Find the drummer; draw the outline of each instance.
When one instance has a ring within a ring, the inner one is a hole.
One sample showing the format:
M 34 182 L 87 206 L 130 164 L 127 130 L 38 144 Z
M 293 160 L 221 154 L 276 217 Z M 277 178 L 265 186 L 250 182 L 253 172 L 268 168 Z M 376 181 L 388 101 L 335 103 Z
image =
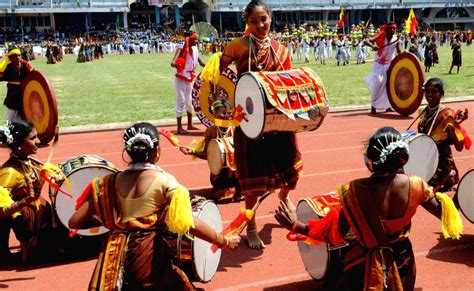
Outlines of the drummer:
M 432 214 L 442 220 L 444 237 L 459 238 L 462 233 L 462 221 L 450 197 L 440 193 L 435 194 L 432 188 L 421 178 L 404 174 L 403 167 L 409 159 L 408 145 L 402 138 L 400 133 L 392 127 L 385 127 L 376 131 L 369 140 L 366 152 L 367 167 L 372 173 L 370 177 L 354 180 L 337 188 L 341 205 L 333 206 L 323 219 L 298 222 L 295 211 L 289 210 L 285 203 L 281 203 L 274 217 L 282 226 L 294 232 L 308 236 L 314 240 L 337 246 L 349 243 L 348 248 L 343 260 L 343 271 L 336 286 L 330 286 L 336 290 L 414 290 L 416 275 L 415 257 L 411 243 L 408 237 L 411 229 L 411 220 L 420 205 Z
M 234 135 L 235 157 L 239 182 L 245 201 L 246 208 L 250 209 L 256 204 L 258 197 L 269 191 L 280 189 L 279 199 L 288 203 L 289 207 L 295 209 L 289 198 L 289 192 L 295 188 L 302 170 L 302 159 L 298 147 L 295 133 L 289 132 L 281 132 L 268 134 L 258 140 L 252 140 L 245 135 L 240 127 L 236 127 Z M 220 68 L 221 72 L 232 63 L 235 62 L 238 77 L 249 70 L 253 71 L 278 71 L 291 69 L 291 61 L 287 48 L 269 36 L 272 14 L 267 4 L 259 0 L 252 0 L 244 9 L 243 15 L 250 32 L 248 35 L 235 39 L 227 45 L 220 59 Z M 247 238 L 250 248 L 262 249 L 266 246 L 259 236 L 254 215 L 247 228 Z
M 225 202 L 230 200 L 237 201 L 241 200 L 240 186 L 239 185 L 236 172 L 227 167 L 223 167 L 221 171 L 218 175 L 210 174 L 210 182 L 214 189 L 214 192 L 210 198 L 219 201 Z M 207 151 L 209 142 L 213 139 L 220 138 L 232 138 L 233 134 L 233 127 L 219 127 L 214 125 L 206 128 L 203 139 L 198 144 L 195 148 L 185 147 L 180 147 L 181 152 L 188 155 L 202 159 L 207 160 Z M 229 103 L 225 100 L 217 100 L 213 102 L 210 110 L 216 118 L 224 120 L 228 119 L 229 115 L 228 113 L 230 108 Z
M 149 123 L 137 123 L 126 129 L 123 136 L 124 148 L 131 160 L 129 166 L 123 171 L 111 174 L 99 179 L 94 179 L 81 196 L 83 203 L 76 206 L 77 210 L 69 220 L 69 229 L 83 229 L 103 225 L 110 229 L 111 233 L 99 256 L 88 290 L 102 290 L 104 285 L 108 286 L 107 290 L 116 290 L 123 286 L 128 290 L 195 290 L 184 272 L 172 263 L 171 248 L 163 237 L 164 230 L 168 230 L 179 235 L 190 234 L 217 245 L 224 249 L 235 249 L 241 240 L 239 236 L 221 234 L 193 215 L 189 194 L 186 188 L 180 185 L 173 176 L 167 173 L 155 164 L 160 158 L 159 134 L 154 126 Z M 115 270 L 123 270 L 122 276 L 116 275 Z
M 13 48 L 8 51 L 7 55 L 0 64 L 0 81 L 7 81 L 7 93 L 3 104 L 7 107 L 6 118 L 7 120 L 12 121 L 21 119 L 23 105 L 22 104 L 21 85 L 21 81 L 25 78 L 27 73 L 33 70 L 28 61 L 21 58 L 21 51 L 17 48 Z
M 452 144 L 457 151 L 461 151 L 465 148 L 469 150 L 471 143 L 470 139 L 466 131 L 459 125 L 468 118 L 468 112 L 467 108 L 463 111 L 456 112 L 452 109 L 444 106 L 441 101 L 444 96 L 444 84 L 442 80 L 438 78 L 430 78 L 425 83 L 423 88 L 427 105 L 421 112 L 418 127 L 418 132 L 430 135 L 436 143 L 439 155 L 438 167 L 434 175 L 427 184 L 434 186 L 434 190 L 443 192 L 451 190 L 459 181 L 459 177 L 457 168 L 455 164 L 451 149 Z
M 31 258 L 42 254 L 42 250 L 50 245 L 47 241 L 51 236 L 47 234 L 51 228 L 52 209 L 50 204 L 40 195 L 44 182 L 38 170 L 42 164 L 31 156 L 37 153 L 39 142 L 37 132 L 31 123 L 19 120 L 0 127 L 0 140 L 11 149 L 10 158 L 4 163 L 0 169 L 0 262 L 10 262 L 12 258 L 9 248 L 9 238 L 10 230 L 13 229 L 16 237 L 20 242 L 23 263 L 29 262 Z

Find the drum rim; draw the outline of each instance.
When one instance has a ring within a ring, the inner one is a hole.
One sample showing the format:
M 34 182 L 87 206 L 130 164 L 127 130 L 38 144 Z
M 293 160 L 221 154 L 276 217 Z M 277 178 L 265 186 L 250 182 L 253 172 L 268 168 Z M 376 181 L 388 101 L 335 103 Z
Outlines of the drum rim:
M 266 116 L 265 111 L 267 110 L 266 101 L 266 92 L 263 87 L 258 81 L 258 79 L 255 74 L 257 73 L 255 72 L 249 71 L 251 72 L 246 72 L 242 74 L 236 84 L 236 90 L 234 91 L 237 91 L 237 87 L 242 77 L 248 75 L 252 77 L 256 82 L 261 93 L 265 93 L 260 95 L 262 96 L 263 101 L 263 105 L 264 109 L 263 120 L 261 129 L 259 133 L 256 137 L 249 137 L 244 133 L 247 137 L 253 140 L 256 140 L 261 138 L 264 134 L 264 130 L 266 122 Z M 236 99 L 234 96 L 234 108 L 236 108 L 236 104 L 235 103 Z
M 196 257 L 194 254 L 195 250 L 194 249 L 195 240 L 193 239 L 194 240 L 190 240 L 191 250 L 193 255 L 192 257 L 191 264 L 194 274 L 195 278 L 204 283 L 210 282 L 213 279 L 217 272 L 220 262 L 222 254 L 222 250 L 219 248 L 214 254 L 214 255 L 219 257 L 219 261 L 218 261 L 216 270 L 212 276 L 207 281 L 202 279 L 196 269 L 195 259 Z M 205 205 L 210 204 L 215 206 L 220 217 L 221 223 L 221 228 L 222 226 L 222 218 L 219 207 L 212 200 L 206 199 L 207 200 L 202 200 L 197 202 L 197 203 L 201 203 L 200 207 L 203 209 Z M 200 218 L 198 214 L 197 218 Z M 219 255 L 216 254 L 219 252 Z
M 309 274 L 311 278 L 318 282 L 323 282 L 329 270 L 330 262 L 330 255 L 329 246 L 327 243 L 321 242 L 322 245 L 323 243 L 326 247 L 327 253 L 326 266 L 324 274 L 321 278 L 315 278 L 308 270 L 308 269 L 304 263 L 304 261 L 303 264 L 307 273 Z M 309 198 L 303 198 L 299 200 L 296 209 L 297 210 L 300 204 L 300 203 L 304 202 L 308 204 L 319 217 L 321 218 L 321 214 L 320 216 L 321 211 L 317 208 L 315 203 L 313 199 L 313 197 Z M 300 251 L 298 246 L 298 252 L 300 253 L 300 257 L 303 259 L 303 258 Z M 299 243 L 303 243 L 301 242 L 296 242 Z
M 466 215 L 462 208 L 459 200 L 459 196 L 458 194 L 460 187 L 459 187 L 463 181 L 465 177 L 466 177 L 472 172 L 474 172 L 474 168 L 471 169 L 465 173 L 459 182 L 457 186 L 456 193 L 457 198 L 458 200 L 459 208 L 461 211 L 464 217 L 469 221 L 474 224 L 474 217 L 472 220 L 467 216 Z

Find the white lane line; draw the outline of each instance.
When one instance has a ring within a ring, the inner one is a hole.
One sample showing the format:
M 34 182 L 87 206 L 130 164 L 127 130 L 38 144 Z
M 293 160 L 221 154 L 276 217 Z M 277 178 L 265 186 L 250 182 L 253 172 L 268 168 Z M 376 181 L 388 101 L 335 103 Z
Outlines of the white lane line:
M 256 288 L 264 286 L 270 286 L 279 283 L 287 282 L 304 279 L 311 279 L 308 273 L 298 273 L 300 274 L 295 274 L 277 278 L 273 279 L 263 280 L 250 283 L 231 286 L 225 288 L 213 289 L 214 290 L 222 291 L 241 290 L 251 288 Z M 474 242 L 469 244 L 461 245 L 458 246 L 448 247 L 432 250 L 418 252 L 414 253 L 415 258 L 420 257 L 425 257 L 429 254 L 441 254 L 474 247 Z

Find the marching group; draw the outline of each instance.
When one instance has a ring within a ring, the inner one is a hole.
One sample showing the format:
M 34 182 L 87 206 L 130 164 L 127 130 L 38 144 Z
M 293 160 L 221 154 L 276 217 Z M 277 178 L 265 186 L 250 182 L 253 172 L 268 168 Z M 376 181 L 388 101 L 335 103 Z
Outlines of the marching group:
M 389 126 L 378 129 L 368 140 L 364 157 L 371 176 L 346 183 L 337 188 L 340 205 L 331 209 L 321 221 L 298 221 L 289 193 L 296 188 L 304 166 L 295 132 L 273 132 L 259 139 L 250 139 L 237 125 L 232 134 L 235 151 L 236 175 L 231 178 L 237 181 L 247 209 L 252 209 L 263 194 L 277 190 L 280 202 L 274 216 L 280 224 L 294 233 L 333 245 L 349 244 L 336 282 L 328 282 L 326 287 L 341 290 L 366 289 L 413 290 L 416 274 L 415 257 L 409 238 L 412 218 L 419 205 L 442 220 L 444 237 L 459 238 L 462 233 L 462 224 L 451 198 L 439 191 L 450 191 L 460 179 L 451 151 L 451 144 L 459 151 L 470 147 L 470 140 L 460 124 L 469 117 L 467 110 L 456 112 L 442 104 L 444 85 L 439 78 L 429 78 L 424 85 L 424 94 L 428 105 L 421 111 L 418 132 L 429 134 L 436 143 L 440 153 L 439 169 L 430 181 L 405 174 L 403 168 L 409 157 L 408 144 L 397 130 Z M 225 249 L 235 249 L 241 240 L 238 233 L 222 234 L 193 215 L 188 191 L 172 176 L 156 165 L 161 154 L 159 133 L 150 123 L 136 123 L 123 132 L 123 150 L 127 153 L 129 164 L 125 170 L 92 180 L 77 201 L 76 211 L 69 220 L 70 229 L 89 228 L 104 225 L 110 230 L 99 256 L 89 288 L 94 290 L 137 289 L 190 290 L 194 288 L 184 272 L 175 264 L 170 248 L 162 234 L 167 231 L 182 235 L 193 235 Z M 9 122 L 0 128 L 0 139 L 11 150 L 11 154 L 0 170 L 0 254 L 3 259 L 11 257 L 8 242 L 11 228 L 20 242 L 23 262 L 28 262 L 36 254 L 41 254 L 41 247 L 52 247 L 44 242 L 44 230 L 51 230 L 51 205 L 40 196 L 44 183 L 56 184 L 65 177 L 48 163 L 42 163 L 33 158 L 38 148 L 37 131 L 33 125 L 14 116 L 8 116 Z M 292 53 L 282 39 L 270 38 L 272 14 L 268 6 L 260 0 L 252 0 L 244 10 L 244 19 L 249 28 L 249 34 L 231 41 L 218 56 L 214 68 L 220 72 L 234 63 L 239 77 L 249 71 L 290 71 Z M 177 134 L 185 134 L 180 118 L 187 110 L 188 130 L 196 130 L 191 122 L 193 108 L 188 102 L 197 64 L 204 66 L 197 49 L 197 34 L 189 33 L 170 64 L 176 69 L 175 83 L 177 100 L 176 113 L 178 125 Z M 402 42 L 395 36 L 396 24 L 386 24 L 375 35 L 363 41 L 377 53 L 372 75 L 367 81 L 371 89 L 373 110 L 389 108 L 382 92 L 384 84 L 375 83 L 376 76 L 386 74 L 386 66 L 402 48 Z M 11 88 L 31 66 L 20 60 L 20 50 L 10 50 L 0 72 L 0 81 L 8 81 L 8 95 L 19 98 Z M 250 247 L 259 249 L 266 247 L 259 235 L 254 215 L 247 224 L 247 240 Z M 212 112 L 222 118 L 231 118 L 224 100 L 217 99 L 212 101 Z M 324 51 L 328 47 L 325 36 L 317 38 L 314 47 Z M 182 153 L 200 156 L 194 149 L 182 148 Z M 21 111 L 21 107 L 4 104 L 11 110 Z M 214 128 L 221 135 L 226 128 Z M 341 56 L 340 63 L 347 64 L 345 57 Z M 339 40 L 342 48 L 345 41 L 343 37 Z

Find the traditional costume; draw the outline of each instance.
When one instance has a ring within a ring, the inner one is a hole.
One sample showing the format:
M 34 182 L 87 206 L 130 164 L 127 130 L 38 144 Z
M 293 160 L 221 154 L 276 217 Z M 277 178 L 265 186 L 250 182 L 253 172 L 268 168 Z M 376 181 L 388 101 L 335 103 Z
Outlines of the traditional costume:
M 430 180 L 428 184 L 434 187 L 441 186 L 440 191 L 448 191 L 459 182 L 459 177 L 452 153 L 451 146 L 454 142 L 448 133 L 448 128 L 450 127 L 454 128 L 455 135 L 459 142 L 465 142 L 466 138 L 470 140 L 465 130 L 455 122 L 455 112 L 449 108 L 442 108 L 441 105 L 431 110 L 428 106 L 424 108 L 420 116 L 420 121 L 418 125 L 418 132 L 430 135 L 436 143 L 439 155 L 438 167 L 434 175 Z M 466 148 L 470 148 L 470 142 L 465 144 Z
M 418 206 L 424 203 L 428 203 L 435 195 L 430 187 L 421 178 L 414 176 L 408 176 L 409 188 L 409 198 L 404 216 L 383 220 L 373 201 L 373 195 L 368 184 L 377 176 L 354 180 L 338 187 L 337 191 L 341 202 L 340 206 L 332 206 L 328 214 L 321 220 L 308 220 L 309 237 L 317 241 L 322 241 L 334 245 L 340 245 L 347 241 L 349 245 L 343 259 L 343 272 L 338 283 L 337 290 L 413 290 L 415 284 L 416 270 L 414 255 L 411 243 L 408 237 L 411 229 L 411 220 L 415 213 Z M 436 197 L 442 205 L 442 228 L 444 237 L 459 238 L 463 228 L 461 219 L 451 199 L 445 194 L 437 193 Z M 350 228 L 349 233 L 341 235 L 339 231 L 339 225 L 349 224 Z
M 176 104 L 176 116 L 181 117 L 185 106 L 188 113 L 193 113 L 193 108 L 191 95 L 194 81 L 196 75 L 195 71 L 198 65 L 198 60 L 199 58 L 197 46 L 193 46 L 189 47 L 189 42 L 191 38 L 196 38 L 199 36 L 195 33 L 190 36 L 186 38 L 185 43 L 184 43 L 179 56 L 176 60 L 177 71 L 175 75 Z
M 373 67 L 372 72 L 365 80 L 371 93 L 371 106 L 376 109 L 385 110 L 391 108 L 391 107 L 386 90 L 387 72 L 391 62 L 396 55 L 398 42 L 396 35 L 392 35 L 392 39 L 387 40 L 386 33 L 387 26 L 381 26 L 381 32 L 376 37 L 375 42 L 379 48 L 376 54 Z M 392 25 L 391 28 L 396 28 L 396 25 Z
M 21 53 L 20 49 L 14 49 L 9 52 L 0 65 L 0 81 L 7 81 L 7 93 L 3 104 L 7 107 L 6 120 L 11 121 L 21 119 L 21 115 L 23 110 L 23 101 L 21 93 L 21 82 L 25 77 L 27 73 L 33 70 L 28 61 L 21 59 L 20 62 L 20 68 L 14 68 L 12 63 L 10 62 L 9 57 L 16 54 L 20 57 Z
M 29 185 L 26 181 L 27 177 L 32 180 L 33 185 L 41 183 L 38 170 L 43 165 L 38 161 L 32 158 L 22 159 L 12 154 L 0 170 L 0 256 L 9 255 L 9 238 L 10 230 L 13 229 L 16 237 L 20 243 L 23 251 L 27 250 L 32 255 L 34 250 L 36 254 L 41 254 L 40 249 L 43 250 L 51 246 L 48 242 L 48 231 L 51 230 L 52 212 L 51 205 L 44 198 L 40 197 L 36 200 L 19 209 L 16 203 L 25 199 L 30 191 Z
M 266 134 L 262 138 L 255 140 L 248 138 L 238 126 L 234 134 L 235 157 L 239 181 L 242 193 L 250 195 L 255 194 L 262 194 L 267 191 L 284 187 L 294 189 L 302 170 L 302 159 L 299 151 L 295 134 L 290 132 L 283 132 Z M 221 58 L 228 58 L 235 62 L 239 78 L 246 71 L 272 71 L 287 70 L 291 68 L 290 56 L 287 49 L 276 40 L 256 40 L 251 36 L 234 39 L 225 49 Z
M 193 287 L 184 273 L 172 263 L 172 256 L 170 246 L 162 235 L 167 226 L 174 231 L 170 226 L 179 223 L 178 218 L 172 215 L 179 206 L 186 216 L 192 215 L 189 195 L 185 189 L 179 185 L 175 178 L 158 167 L 151 164 L 143 164 L 141 169 L 153 169 L 158 172 L 155 179 L 147 191 L 138 198 L 126 198 L 121 196 L 118 190 L 117 179 L 117 173 L 94 179 L 83 195 L 82 201 L 91 194 L 96 215 L 105 227 L 111 230 L 107 243 L 101 250 L 93 275 L 90 282 L 89 290 L 139 290 L 143 289 L 158 290 L 193 290 Z M 174 196 L 168 208 L 170 195 Z M 131 169 L 141 164 L 132 164 Z

